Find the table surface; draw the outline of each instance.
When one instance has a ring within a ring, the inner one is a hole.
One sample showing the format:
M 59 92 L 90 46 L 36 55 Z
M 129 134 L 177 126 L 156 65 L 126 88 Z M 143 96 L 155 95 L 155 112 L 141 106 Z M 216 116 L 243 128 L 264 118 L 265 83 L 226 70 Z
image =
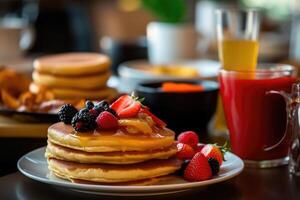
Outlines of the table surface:
M 144 197 L 123 197 L 95 196 L 71 191 L 66 189 L 52 186 L 32 180 L 24 176 L 19 172 L 0 177 L 0 199 L 4 199 L 8 200 L 13 199 L 31 200 L 40 199 L 46 200 L 51 199 L 62 199 L 66 200 L 83 199 L 102 199 L 100 200 L 108 199 L 115 200 L 130 199 L 141 199 L 145 200 L 150 199 L 174 199 L 178 200 L 187 198 L 190 200 L 197 199 L 254 199 L 258 200 L 277 199 L 292 199 L 290 200 L 300 199 L 300 177 L 291 176 L 288 171 L 287 167 L 277 167 L 279 168 L 265 169 L 246 169 L 238 176 L 225 182 L 205 187 L 192 191 L 175 195 Z

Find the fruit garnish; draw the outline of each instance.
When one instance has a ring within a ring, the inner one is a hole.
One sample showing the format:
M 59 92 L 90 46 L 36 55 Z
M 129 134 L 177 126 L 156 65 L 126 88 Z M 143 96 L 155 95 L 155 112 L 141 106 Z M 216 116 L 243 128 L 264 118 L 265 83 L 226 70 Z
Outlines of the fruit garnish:
M 150 116 L 155 123 L 160 127 L 165 127 L 166 125 L 166 123 L 157 117 L 152 113 L 150 112 L 149 108 L 148 108 L 144 106 L 142 108 L 141 106 L 140 112 L 143 113 L 144 113 Z
M 228 150 L 227 144 L 226 142 L 223 146 L 219 146 L 215 144 L 209 144 L 205 145 L 201 151 L 201 152 L 207 159 L 211 158 L 215 158 L 218 161 L 220 166 L 222 165 L 223 159 L 225 162 L 224 155 Z
M 202 153 L 197 153 L 191 160 L 184 172 L 184 179 L 186 179 L 188 181 L 202 181 L 210 179 L 212 176 L 212 171 L 207 159 Z
M 94 103 L 88 100 L 87 102 L 86 100 L 85 107 L 90 110 L 91 109 L 94 107 Z
M 99 128 L 103 129 L 108 130 L 114 129 L 118 127 L 118 119 L 111 113 L 107 111 L 104 111 L 100 113 L 96 120 L 96 122 Z
M 178 138 L 178 142 L 190 145 L 191 147 L 195 149 L 195 147 L 196 149 L 199 141 L 198 134 L 193 131 L 186 131 L 179 134 Z
M 64 104 L 66 105 L 63 105 L 60 109 L 58 113 L 59 119 L 66 124 L 71 124 L 72 119 L 78 111 L 73 105 L 69 104 Z
M 178 151 L 177 154 L 177 158 L 182 159 L 180 160 L 192 159 L 195 154 L 195 151 L 194 150 L 190 145 L 182 143 L 178 143 L 177 146 Z
M 178 175 L 183 176 L 184 174 L 184 172 L 190 162 L 190 160 L 184 160 L 181 166 L 181 167 L 177 172 Z
M 135 117 L 138 113 L 141 107 L 141 104 L 137 97 L 127 95 L 123 95 L 113 103 L 110 107 L 112 109 L 116 112 L 119 118 L 128 118 Z
M 90 130 L 92 130 L 96 127 L 96 123 L 95 121 L 96 117 L 94 115 L 90 114 L 88 109 L 87 108 L 83 108 L 85 109 L 82 109 L 78 112 L 75 115 L 72 119 L 71 123 L 73 128 L 77 131 L 81 131 L 82 132 Z
M 205 144 L 198 144 L 196 148 L 194 148 L 194 149 L 196 153 L 201 152 L 202 149 L 204 148 Z
M 128 132 L 132 134 L 144 133 L 145 134 L 150 134 L 154 131 L 152 129 L 147 122 L 137 119 L 120 119 L 119 121 L 118 119 L 119 125 L 119 126 L 124 127 L 125 127 Z
M 164 92 L 199 92 L 204 91 L 204 87 L 201 85 L 192 84 L 186 83 L 180 83 L 170 82 L 166 82 L 162 84 L 161 90 Z
M 209 157 L 208 162 L 211 168 L 212 174 L 213 175 L 217 175 L 220 169 L 220 165 L 218 161 L 214 158 L 210 158 Z

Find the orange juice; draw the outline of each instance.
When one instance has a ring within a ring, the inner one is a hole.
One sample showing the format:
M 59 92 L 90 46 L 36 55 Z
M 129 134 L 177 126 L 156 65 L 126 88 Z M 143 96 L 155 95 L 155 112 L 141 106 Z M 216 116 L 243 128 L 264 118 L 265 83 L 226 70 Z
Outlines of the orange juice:
M 223 68 L 227 70 L 243 70 L 250 71 L 248 70 L 254 71 L 256 67 L 257 62 L 258 52 L 259 45 L 257 41 L 245 40 L 224 40 L 219 42 L 219 54 L 222 65 Z
M 258 53 L 259 45 L 258 41 L 246 40 L 231 39 L 227 39 L 219 42 L 219 55 L 221 63 L 223 68 L 227 70 L 237 70 L 254 71 L 256 68 Z M 215 129 L 220 131 L 224 131 L 227 129 L 226 126 L 224 113 L 221 98 L 219 98 L 218 101 L 217 110 L 215 120 Z

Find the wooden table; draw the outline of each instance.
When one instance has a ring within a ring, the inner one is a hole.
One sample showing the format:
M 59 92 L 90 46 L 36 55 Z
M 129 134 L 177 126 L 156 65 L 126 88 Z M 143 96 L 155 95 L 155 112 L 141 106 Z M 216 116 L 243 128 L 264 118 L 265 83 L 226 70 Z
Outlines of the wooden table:
M 266 169 L 246 169 L 237 177 L 222 183 L 209 186 L 191 192 L 174 195 L 132 198 L 128 197 L 119 198 L 121 197 L 95 196 L 75 192 L 62 188 L 52 186 L 29 179 L 18 172 L 0 178 L 0 199 L 11 200 L 9 199 L 35 200 L 44 199 L 42 200 L 55 199 L 73 200 L 76 199 L 102 199 L 100 200 L 111 199 L 119 200 L 126 199 L 141 199 L 145 200 L 150 199 L 174 199 L 179 200 L 183 199 L 187 200 L 200 199 L 206 200 L 217 199 L 221 200 L 224 199 L 266 200 L 270 199 L 287 200 L 293 200 L 300 199 L 300 177 L 294 177 L 289 175 L 287 167 L 278 167 L 280 168 Z

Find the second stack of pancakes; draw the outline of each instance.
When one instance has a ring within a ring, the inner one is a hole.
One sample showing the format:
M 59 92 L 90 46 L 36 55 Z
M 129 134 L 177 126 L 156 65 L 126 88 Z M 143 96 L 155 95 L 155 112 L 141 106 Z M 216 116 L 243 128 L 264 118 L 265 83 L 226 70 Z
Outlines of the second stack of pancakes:
M 89 99 L 93 100 L 110 99 L 116 95 L 116 91 L 114 89 L 107 87 L 107 82 L 111 74 L 110 69 L 111 61 L 107 56 L 96 53 L 65 53 L 56 55 L 42 57 L 35 60 L 34 63 L 33 82 L 30 86 L 30 92 L 37 93 L 43 89 L 48 89 L 52 91 L 55 99 Z
M 61 122 L 53 125 L 48 129 L 48 144 L 46 152 L 50 171 L 60 178 L 67 179 L 73 182 L 77 182 L 82 183 L 82 181 L 95 182 L 110 184 L 139 185 L 148 185 L 160 180 L 163 177 L 174 172 L 180 168 L 181 162 L 176 157 L 177 150 L 174 138 L 174 132 L 166 128 L 159 129 L 150 135 L 129 135 L 119 130 L 115 132 L 104 132 L 95 130 L 91 132 L 81 133 L 76 132 L 71 126 Z

